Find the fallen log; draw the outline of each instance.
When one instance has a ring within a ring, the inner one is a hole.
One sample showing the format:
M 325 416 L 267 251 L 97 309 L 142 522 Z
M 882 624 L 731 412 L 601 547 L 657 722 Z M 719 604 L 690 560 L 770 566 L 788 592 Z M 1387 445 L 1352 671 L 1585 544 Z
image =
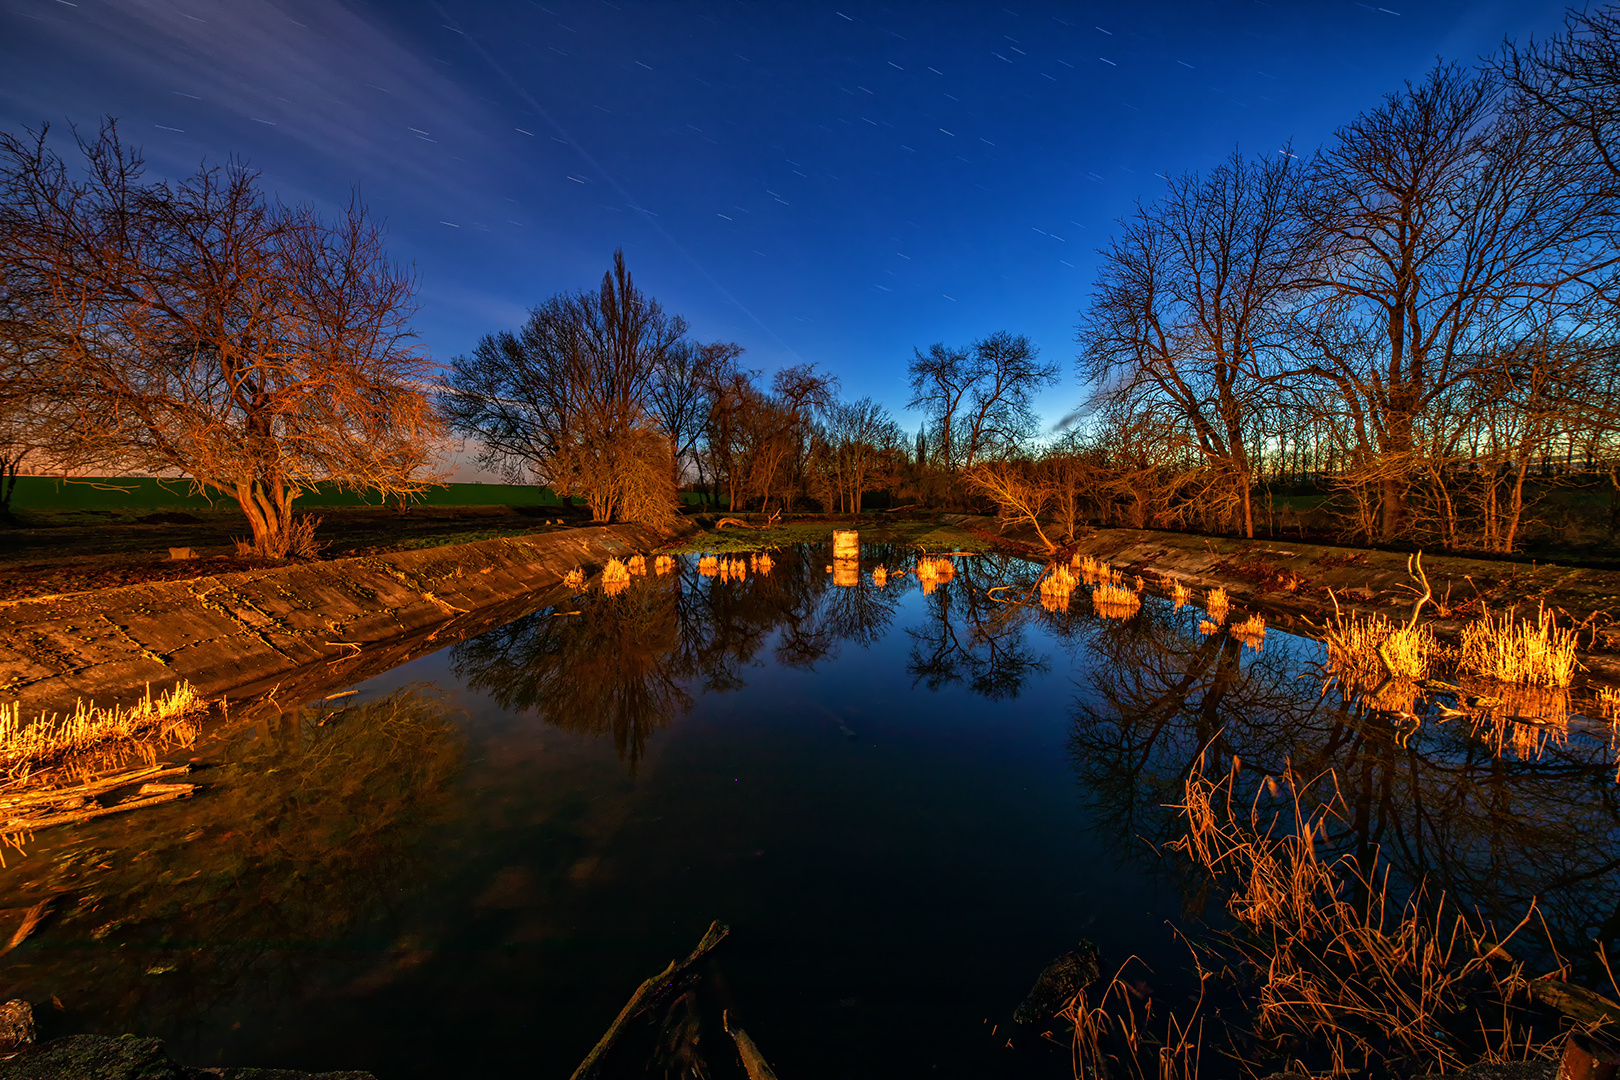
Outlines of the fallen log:
M 681 962 L 672 961 L 661 973 L 646 980 L 639 986 L 605 1033 L 571 1076 L 571 1080 L 584 1080 L 594 1074 L 598 1065 L 626 1024 L 635 1016 L 653 1003 L 684 971 L 703 958 L 727 936 L 730 928 L 716 920 L 712 923 L 694 950 Z

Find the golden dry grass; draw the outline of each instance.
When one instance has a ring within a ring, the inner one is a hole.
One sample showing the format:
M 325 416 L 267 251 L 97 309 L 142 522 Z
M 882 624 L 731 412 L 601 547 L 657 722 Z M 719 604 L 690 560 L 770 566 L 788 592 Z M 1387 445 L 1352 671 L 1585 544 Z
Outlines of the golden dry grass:
M 602 582 L 604 586 L 628 584 L 631 573 L 627 566 L 616 557 L 611 557 L 602 571 Z
M 565 574 L 563 580 L 565 585 L 570 588 L 577 589 L 582 588 L 585 582 L 585 574 L 583 569 L 575 567 Z
M 1128 617 L 1140 609 L 1141 599 L 1139 594 L 1127 587 L 1112 583 L 1105 583 L 1094 586 L 1091 596 L 1094 609 L 1099 615 L 1109 618 L 1123 618 Z
M 1205 605 L 1208 619 L 1218 624 L 1225 622 L 1230 607 L 1230 599 L 1224 587 L 1217 586 L 1212 588 L 1207 592 Z
M 1186 835 L 1171 844 L 1232 888 L 1226 907 L 1245 932 L 1233 937 L 1258 983 L 1255 1034 L 1276 1046 L 1296 1053 L 1302 1040 L 1318 1047 L 1336 1076 L 1387 1069 L 1400 1062 L 1408 1072 L 1455 1073 L 1475 1061 L 1498 1063 L 1550 1056 L 1563 1034 L 1537 1044 L 1519 1021 L 1530 990 L 1519 963 L 1485 959 L 1479 942 L 1505 945 L 1518 928 L 1504 936 L 1419 886 L 1403 904 L 1390 899 L 1388 874 L 1364 869 L 1352 855 L 1326 856 L 1318 848 L 1336 820 L 1347 820 L 1349 812 L 1337 795 L 1310 812 L 1298 801 L 1262 811 L 1264 785 L 1247 805 L 1234 794 L 1239 767 L 1235 758 L 1231 772 L 1217 781 L 1194 772 L 1186 782 L 1184 803 L 1178 807 L 1187 825 Z M 1330 772 L 1306 788 L 1338 787 Z
M 882 589 L 886 584 L 888 575 L 886 569 L 881 566 L 877 566 L 872 572 L 872 579 L 875 586 Z
M 754 571 L 760 574 L 769 574 L 774 565 L 774 561 L 769 554 L 765 552 L 755 554 L 751 558 L 751 564 Z
M 1266 630 L 1266 624 L 1263 616 L 1257 613 L 1252 613 L 1244 621 L 1233 624 L 1230 629 L 1231 634 L 1256 650 L 1261 648 Z
M 1108 583 L 1112 583 L 1114 579 L 1114 572 L 1108 563 L 1094 559 L 1091 555 L 1081 556 L 1077 555 L 1073 564 L 1079 571 L 1080 580 L 1084 583 L 1094 585 Z
M 926 555 L 920 555 L 916 567 L 916 574 L 926 596 L 939 585 L 951 581 L 955 575 L 955 565 L 950 559 Z
M 1179 580 L 1172 583 L 1171 598 L 1176 609 L 1190 602 L 1192 597 L 1191 589 L 1185 584 Z
M 1488 677 L 1509 684 L 1568 687 L 1579 665 L 1576 660 L 1575 630 L 1556 626 L 1554 615 L 1542 606 L 1536 622 L 1515 620 L 1511 611 L 1496 619 L 1488 611 L 1463 631 L 1459 670 Z
M 1398 626 L 1382 615 L 1336 612 L 1335 618 L 1328 624 L 1324 636 L 1329 662 L 1349 686 L 1364 687 L 1376 686 L 1386 675 L 1399 679 L 1427 679 L 1440 651 L 1438 643 L 1428 625 L 1410 624 Z
M 1198 631 L 1200 634 L 1207 635 L 1217 632 L 1220 628 L 1220 624 L 1206 619 L 1201 619 L 1198 626 Z
M 194 717 L 208 706 L 183 679 L 171 690 L 153 699 L 149 684 L 144 697 L 129 708 L 102 708 L 80 700 L 71 716 L 42 715 L 25 722 L 19 702 L 0 707 L 0 776 L 13 783 L 24 779 L 35 770 L 87 754 L 111 752 L 155 759 L 155 749 L 172 745 L 192 746 L 199 731 Z
M 719 561 L 717 557 L 713 555 L 703 555 L 700 559 L 698 565 L 698 571 L 700 575 L 707 577 L 711 577 L 719 574 Z
M 631 557 L 625 564 L 627 570 L 630 575 L 645 575 L 647 571 L 646 559 L 643 555 L 638 554 Z
M 675 570 L 675 560 L 672 556 L 666 555 L 658 555 L 654 562 L 654 571 L 656 575 L 661 575 Z

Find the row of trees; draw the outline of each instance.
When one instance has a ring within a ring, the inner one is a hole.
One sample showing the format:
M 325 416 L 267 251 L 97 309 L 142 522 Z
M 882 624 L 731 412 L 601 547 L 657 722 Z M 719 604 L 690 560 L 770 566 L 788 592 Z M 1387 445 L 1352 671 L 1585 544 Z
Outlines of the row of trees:
M 1081 378 L 1093 386 L 1085 443 L 1091 458 L 1136 492 L 1146 519 L 1194 521 L 1253 534 L 1257 517 L 1252 495 L 1262 468 L 1327 477 L 1351 509 L 1354 531 L 1372 540 L 1414 539 L 1511 551 L 1523 519 L 1527 475 L 1543 460 L 1614 470 L 1620 408 L 1620 355 L 1614 336 L 1620 300 L 1620 171 L 1613 153 L 1620 84 L 1620 15 L 1609 9 L 1570 16 L 1564 35 L 1503 54 L 1475 70 L 1445 63 L 1338 130 L 1329 144 L 1311 155 L 1234 156 L 1211 172 L 1173 179 L 1161 200 L 1139 208 L 1110 242 L 1079 330 Z
M 280 555 L 296 544 L 290 509 L 299 492 L 320 481 L 406 495 L 423 487 L 451 432 L 470 438 L 488 466 L 584 500 L 596 520 L 663 520 L 675 512 L 677 488 L 690 483 L 734 509 L 859 511 L 868 492 L 935 506 L 995 505 L 1056 541 L 1087 520 L 1255 532 L 1257 481 L 1282 475 L 1336 491 L 1361 537 L 1512 550 L 1519 541 L 1532 471 L 1560 458 L 1567 469 L 1605 469 L 1620 494 L 1620 231 L 1620 15 L 1612 8 L 1570 16 L 1564 33 L 1472 68 L 1443 64 L 1343 127 L 1315 154 L 1234 155 L 1208 173 L 1183 175 L 1125 222 L 1107 247 L 1078 332 L 1080 378 L 1091 394 L 1062 436 L 1042 438 L 1032 396 L 1060 375 L 1024 337 L 1000 331 L 967 345 L 914 350 L 908 375 L 923 429 L 908 437 L 878 403 L 841 400 L 836 378 L 808 363 L 760 377 L 732 343 L 695 341 L 685 321 L 636 288 L 620 252 L 598 289 L 552 296 L 517 329 L 489 334 L 442 371 L 430 364 L 409 333 L 416 283 L 385 256 L 381 230 L 356 202 L 336 220 L 265 198 L 252 171 L 235 161 L 176 182 L 151 182 L 110 123 L 78 143 L 85 166 L 76 172 L 48 147 L 44 130 L 0 141 L 0 501 L 28 455 L 47 455 L 52 467 L 181 475 L 242 505 L 261 553 Z

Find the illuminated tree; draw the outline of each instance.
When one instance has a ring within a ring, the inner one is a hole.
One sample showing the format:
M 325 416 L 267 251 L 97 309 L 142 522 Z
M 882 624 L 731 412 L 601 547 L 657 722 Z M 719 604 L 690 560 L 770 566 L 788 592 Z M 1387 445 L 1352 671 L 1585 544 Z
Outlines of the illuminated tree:
M 122 145 L 110 120 L 94 139 L 77 139 L 86 165 L 81 179 L 47 146 L 44 128 L 23 138 L 0 134 L 0 262 L 8 283 L 9 321 L 26 329 L 10 336 L 10 366 L 49 374 L 48 397 L 52 405 L 50 450 L 59 463 L 118 472 L 144 471 L 189 477 L 195 486 L 234 499 L 248 519 L 257 553 L 280 558 L 298 543 L 291 517 L 294 499 L 318 482 L 395 494 L 417 491 L 443 428 L 424 388 L 432 370 L 408 329 L 416 283 L 386 256 L 382 229 L 356 200 L 334 223 L 308 209 L 271 203 L 259 189 L 258 175 L 239 162 L 203 168 L 180 182 L 144 182 L 140 154 Z

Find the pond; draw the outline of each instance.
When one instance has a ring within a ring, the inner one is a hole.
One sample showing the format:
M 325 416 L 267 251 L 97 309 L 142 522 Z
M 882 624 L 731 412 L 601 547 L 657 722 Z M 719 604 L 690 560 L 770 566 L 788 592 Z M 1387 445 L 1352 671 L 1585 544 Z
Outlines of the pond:
M 598 589 L 355 686 L 353 696 L 261 716 L 252 733 L 202 753 L 193 800 L 38 836 L 23 858 L 8 850 L 0 908 L 57 896 L 55 915 L 2 961 L 7 996 L 35 1001 L 43 1036 L 82 1031 L 159 1035 L 185 1064 L 368 1069 L 384 1080 L 479 1073 L 569 1076 L 641 982 L 690 950 L 713 919 L 731 927 L 695 992 L 679 1000 L 617 1065 L 669 1076 L 694 1039 L 714 1053 L 716 1009 L 747 1030 L 780 1076 L 1071 1076 L 1065 1035 L 1010 1020 L 1045 964 L 1087 938 L 1109 975 L 1129 958 L 1140 991 L 1174 1003 L 1194 987 L 1182 932 L 1221 922 L 1221 899 L 1169 844 L 1185 831 L 1179 811 L 1188 771 L 1237 759 L 1246 778 L 1298 777 L 1308 798 L 1332 782 L 1344 809 L 1317 840 L 1325 852 L 1378 853 L 1396 880 L 1443 891 L 1463 908 L 1512 927 L 1534 900 L 1577 978 L 1595 979 L 1590 941 L 1620 934 L 1617 812 L 1611 747 L 1580 734 L 1501 749 L 1458 722 L 1403 731 L 1397 710 L 1372 710 L 1324 687 L 1319 645 L 1271 629 L 1257 650 L 1224 630 L 1200 632 L 1200 610 L 1148 595 L 1129 617 L 1102 618 L 1083 596 L 1044 608 L 1031 587 L 1041 568 L 1004 555 L 957 557 L 950 580 L 922 583 L 912 571 L 875 584 L 872 569 L 913 567 L 914 552 L 866 545 L 857 574 L 818 546 L 776 552 L 769 568 L 682 558 L 611 596 Z

